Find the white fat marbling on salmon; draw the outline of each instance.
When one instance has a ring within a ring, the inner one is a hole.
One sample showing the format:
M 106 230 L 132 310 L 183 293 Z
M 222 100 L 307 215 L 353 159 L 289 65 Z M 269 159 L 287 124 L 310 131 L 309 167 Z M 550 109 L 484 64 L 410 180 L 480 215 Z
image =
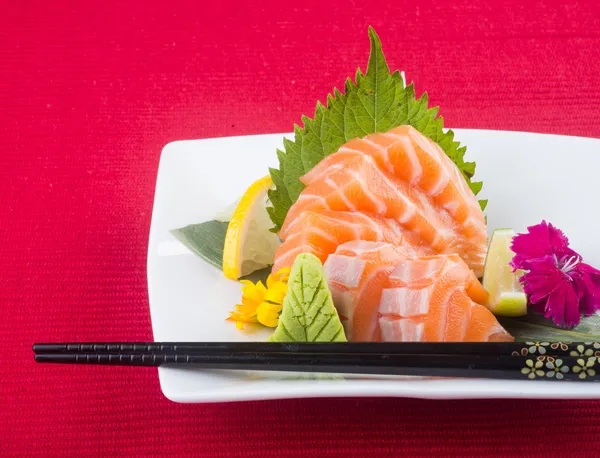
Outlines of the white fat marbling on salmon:
M 415 149 L 412 143 L 409 138 L 402 136 L 398 140 L 403 146 L 412 167 L 410 183 L 412 185 L 416 185 L 421 179 L 423 175 L 423 167 L 419 160 Z
M 324 265 L 325 274 L 328 281 L 349 288 L 353 288 L 357 287 L 361 279 L 366 263 L 365 261 L 359 258 L 337 255 L 334 254 L 329 256 Z
M 343 318 L 342 322 L 346 336 L 348 337 L 352 330 L 355 306 L 354 308 L 354 296 L 352 292 L 347 289 L 332 284 L 329 286 L 333 301 L 340 317 Z
M 302 244 L 297 246 L 285 252 L 283 255 L 278 258 L 277 262 L 280 263 L 284 262 L 288 260 L 292 262 L 298 254 L 305 253 L 309 253 L 313 252 L 312 246 L 307 243 Z
M 347 210 L 352 211 L 357 211 L 356 204 L 355 206 L 354 202 L 350 201 L 347 197 L 343 192 L 339 192 L 339 189 L 336 183 L 330 178 L 326 178 L 325 181 L 331 188 L 335 190 L 334 192 L 339 196 L 346 206 Z M 328 208 L 330 208 L 329 206 L 328 204 Z
M 383 318 L 379 318 L 379 324 L 382 336 L 382 341 L 392 342 L 393 341 L 402 341 L 401 337 L 400 335 L 400 339 L 396 339 L 397 334 L 394 329 L 395 327 L 395 323 L 399 320 L 391 320 L 387 318 L 381 317 Z
M 430 189 L 429 194 L 433 197 L 437 196 L 439 194 L 447 187 L 449 182 L 450 182 L 450 178 L 447 173 L 442 173 L 439 178 L 439 179 Z
M 390 275 L 390 280 L 402 282 L 404 284 L 411 284 L 415 282 L 423 282 L 423 280 L 430 280 L 433 276 L 445 263 L 445 259 L 437 256 L 433 256 L 431 257 L 424 257 L 406 262 L 399 263 Z
M 460 205 L 459 202 L 455 201 L 448 201 L 450 202 L 446 202 L 443 206 L 450 214 L 455 214 L 457 210 L 458 210 Z
M 439 213 L 423 195 L 414 193 L 415 200 L 409 199 L 406 193 L 401 192 L 397 185 L 386 175 L 382 173 L 382 179 L 387 186 L 394 192 L 398 200 L 402 202 L 405 210 L 403 214 L 398 217 L 398 222 L 405 225 L 413 221 L 414 218 L 422 214 L 427 223 L 433 227 L 435 231 L 445 239 L 452 238 L 456 236 L 451 227 L 441 224 L 440 220 L 444 215 Z M 362 176 L 353 175 L 361 184 L 366 194 L 368 189 Z M 415 204 L 415 201 L 422 204 L 421 206 Z
M 347 147 L 348 146 L 343 146 L 337 151 L 339 152 L 350 153 L 354 153 L 358 155 L 363 155 L 366 154 L 362 151 L 361 151 Z
M 377 209 L 376 213 L 380 215 L 384 215 L 387 211 L 387 207 L 385 203 L 372 192 L 371 191 L 368 186 L 365 185 L 364 180 L 360 174 L 354 171 L 350 171 L 350 175 L 354 177 L 356 181 L 361 183 L 362 188 L 363 192 L 368 199 L 374 204 Z M 343 193 L 339 193 L 341 194 L 345 199 L 345 195 Z
M 383 162 L 385 166 L 386 171 L 390 172 L 393 171 L 393 166 L 389 159 L 389 155 L 387 154 L 387 150 L 377 143 L 373 141 L 367 136 L 361 140 L 373 147 L 378 151 Z
M 311 209 L 320 207 L 327 210 L 329 206 L 326 200 L 323 196 L 317 195 L 303 194 L 301 193 L 295 204 L 304 205 L 305 202 L 310 202 Z M 289 238 L 289 234 L 293 233 L 295 227 L 300 220 L 298 217 L 294 219 L 286 220 L 279 235 L 284 241 Z
M 411 319 L 397 319 L 393 320 L 386 317 L 380 317 L 379 322 L 383 341 L 394 342 L 419 342 L 423 341 L 424 329 L 424 323 L 415 321 Z
M 416 131 L 412 130 L 409 135 L 413 141 L 437 163 L 444 172 L 445 180 L 445 184 L 441 182 L 436 184 L 435 189 L 431 191 L 432 195 L 436 195 L 443 191 L 446 186 L 455 186 L 457 190 L 462 197 L 469 208 L 476 209 L 475 204 L 478 205 L 475 197 L 472 192 L 468 187 L 466 181 L 457 167 L 444 152 L 439 145 Z
M 337 243 L 337 241 L 332 235 L 317 227 L 313 227 L 306 229 L 309 231 L 313 234 L 316 234 L 329 241 L 332 243 Z M 304 236 L 304 235 L 303 231 L 299 231 L 287 239 L 290 241 L 294 241 L 296 238 Z
M 429 310 L 429 305 L 434 286 L 420 289 L 409 289 L 405 287 L 393 288 L 383 288 L 379 312 L 383 315 L 396 315 L 400 317 L 411 317 L 428 314 Z
M 307 186 L 314 182 L 332 174 L 336 171 L 345 167 L 345 163 L 337 160 L 340 154 L 346 157 L 355 157 L 358 155 L 364 155 L 364 153 L 359 151 L 353 150 L 344 146 L 343 145 L 337 153 L 329 155 L 319 162 L 315 167 L 300 178 L 300 181 Z
M 379 251 L 383 248 L 389 244 L 382 242 L 367 241 L 359 240 L 355 240 L 342 244 L 337 248 L 346 251 L 351 251 L 359 255 L 361 254 L 374 252 Z
M 355 216 L 358 221 L 352 224 L 357 227 L 361 223 L 369 227 L 378 234 L 378 241 L 383 240 L 383 234 L 382 229 L 379 224 L 376 223 L 374 219 L 369 217 L 367 214 L 360 212 L 356 212 L 352 214 Z M 397 235 L 402 236 L 398 232 Z

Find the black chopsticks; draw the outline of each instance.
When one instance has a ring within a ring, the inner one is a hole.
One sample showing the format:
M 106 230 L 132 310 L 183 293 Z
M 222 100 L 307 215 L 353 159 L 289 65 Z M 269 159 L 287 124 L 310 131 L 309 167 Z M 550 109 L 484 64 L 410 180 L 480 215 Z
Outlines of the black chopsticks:
M 600 343 L 505 342 L 491 343 L 423 343 L 419 342 L 387 343 L 301 343 L 235 342 L 91 342 L 87 343 L 37 343 L 33 345 L 34 354 L 63 353 L 176 353 L 210 353 L 219 352 L 234 353 L 337 354 L 386 354 L 429 355 L 526 356 L 530 355 L 539 356 L 600 356 Z
M 162 342 L 139 342 L 117 343 L 55 343 L 34 345 L 35 361 L 42 363 L 93 364 L 136 366 L 158 366 L 170 364 L 191 364 L 206 369 L 251 370 L 386 375 L 401 375 L 480 378 L 597 381 L 600 370 L 600 345 L 596 343 L 551 343 L 545 342 L 503 343 L 294 343 Z

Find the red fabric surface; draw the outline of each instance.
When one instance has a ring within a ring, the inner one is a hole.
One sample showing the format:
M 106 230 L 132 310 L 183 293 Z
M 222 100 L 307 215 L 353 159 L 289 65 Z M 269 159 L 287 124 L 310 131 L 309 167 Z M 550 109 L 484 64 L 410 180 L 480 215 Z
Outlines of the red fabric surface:
M 600 452 L 600 401 L 431 401 L 392 399 L 306 400 L 209 405 L 176 405 L 162 398 L 155 369 L 43 366 L 33 364 L 30 346 L 34 341 L 87 340 L 147 340 L 152 338 L 146 283 L 146 249 L 160 149 L 171 140 L 288 131 L 321 100 L 359 66 L 365 69 L 368 53 L 367 24 L 373 24 L 380 35 L 391 67 L 404 69 L 419 91 L 428 89 L 432 103 L 440 105 L 448 126 L 523 130 L 600 137 L 598 110 L 600 99 L 600 8 L 590 1 L 557 6 L 550 2 L 435 2 L 303 2 L 38 2 L 4 1 L 0 18 L 0 348 L 0 442 L 3 455 L 78 456 L 415 456 L 450 455 L 598 456 Z

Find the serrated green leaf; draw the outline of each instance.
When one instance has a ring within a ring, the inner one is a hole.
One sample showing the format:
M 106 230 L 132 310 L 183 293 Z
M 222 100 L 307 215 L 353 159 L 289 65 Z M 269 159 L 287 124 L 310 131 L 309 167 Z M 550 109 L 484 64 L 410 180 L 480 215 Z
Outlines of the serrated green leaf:
M 470 184 L 471 190 L 472 190 L 474 194 L 478 194 L 481 191 L 483 184 L 482 182 L 473 182 Z
M 463 173 L 465 173 L 468 177 L 472 177 L 474 175 L 475 169 L 475 163 L 473 162 L 465 162 L 461 165 L 463 165 Z
M 327 106 L 318 103 L 313 118 L 302 116 L 303 127 L 295 126 L 293 141 L 284 141 L 284 152 L 278 152 L 279 169 L 270 169 L 275 188 L 269 192 L 272 207 L 268 210 L 276 232 L 280 229 L 290 208 L 304 188 L 300 178 L 328 155 L 338 150 L 341 145 L 353 138 L 360 137 L 377 132 L 384 132 L 403 124 L 409 124 L 439 144 L 444 151 L 460 170 L 476 195 L 481 189 L 481 183 L 471 183 L 475 170 L 475 163 L 463 161 L 466 148 L 454 140 L 453 130 L 444 131 L 443 118 L 438 116 L 438 107 L 429 108 L 427 92 L 417 99 L 413 84 L 405 86 L 400 71 L 391 73 L 382 50 L 381 41 L 371 26 L 369 30 L 370 46 L 370 55 L 366 74 L 357 68 L 354 81 L 348 77 L 344 85 L 344 93 L 336 89 L 326 98 Z M 485 201 L 479 203 L 485 209 Z
M 325 276 L 325 272 L 320 260 L 312 254 L 304 253 L 297 256 L 292 267 L 288 283 L 288 291 L 284 299 L 282 309 L 277 327 L 270 338 L 271 342 L 347 342 L 342 325 L 333 302 Z
M 521 318 L 511 318 L 497 317 L 501 325 L 518 341 L 537 341 L 560 342 L 571 342 L 600 341 L 600 315 L 593 315 L 589 317 L 582 317 L 579 325 L 572 329 L 565 329 L 559 328 L 551 321 L 538 314 L 530 314 Z

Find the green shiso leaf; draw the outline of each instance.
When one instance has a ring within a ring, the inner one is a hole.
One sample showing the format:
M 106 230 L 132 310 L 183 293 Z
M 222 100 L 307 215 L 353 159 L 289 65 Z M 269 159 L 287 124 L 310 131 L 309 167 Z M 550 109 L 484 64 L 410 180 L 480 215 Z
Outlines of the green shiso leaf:
M 416 99 L 413 83 L 405 87 L 401 74 L 397 71 L 391 73 L 384 56 L 379 38 L 371 26 L 369 32 L 371 48 L 366 75 L 357 69 L 355 80 L 347 79 L 343 93 L 336 88 L 327 98 L 326 106 L 318 102 L 313 119 L 302 115 L 303 127 L 294 126 L 294 140 L 284 140 L 284 150 L 278 150 L 279 169 L 269 169 L 275 188 L 268 192 L 272 206 L 268 210 L 276 233 L 281 227 L 289 209 L 304 188 L 299 178 L 310 170 L 326 156 L 338 150 L 341 145 L 353 138 L 377 132 L 384 132 L 400 125 L 409 124 L 439 144 L 445 152 L 461 171 L 474 193 L 478 195 L 483 183 L 470 181 L 475 171 L 475 162 L 464 162 L 465 147 L 454 141 L 454 132 L 443 128 L 443 118 L 438 116 L 438 107 L 429 108 L 427 93 Z M 485 209 L 486 201 L 481 201 L 480 205 Z
M 283 306 L 278 325 L 270 338 L 271 342 L 347 342 L 343 327 L 333 303 L 321 261 L 315 256 L 311 254 L 300 254 L 296 258 L 291 270 L 288 282 L 288 291 L 284 299 Z
M 558 327 L 551 321 L 538 314 L 531 314 L 520 318 L 509 318 L 497 317 L 500 323 L 510 334 L 514 336 L 516 341 L 537 341 L 560 342 L 571 342 L 600 341 L 600 315 L 593 315 L 589 317 L 582 317 L 579 325 L 572 329 L 563 329 Z

